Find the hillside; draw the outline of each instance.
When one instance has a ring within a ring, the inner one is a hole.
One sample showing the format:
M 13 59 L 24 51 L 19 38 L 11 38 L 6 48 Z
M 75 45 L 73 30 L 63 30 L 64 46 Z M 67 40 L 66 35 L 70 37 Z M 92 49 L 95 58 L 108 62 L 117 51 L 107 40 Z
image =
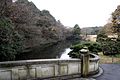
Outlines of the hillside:
M 81 28 L 81 34 L 94 35 L 95 35 L 103 28 L 101 27 L 84 27 L 86 28 Z
M 14 25 L 14 30 L 17 31 L 20 36 L 22 36 L 24 44 L 24 48 L 27 49 L 31 49 L 32 47 L 41 46 L 46 44 L 53 43 L 60 41 L 65 40 L 68 35 L 66 34 L 70 31 L 59 21 L 55 21 L 57 20 L 52 16 L 48 10 L 42 10 L 42 11 L 40 10 L 35 6 L 33 2 L 29 2 L 28 0 L 19 0 L 15 2 L 12 2 L 12 0 L 1 0 L 0 3 L 0 11 L 4 13 L 1 13 L 0 17 L 2 16 L 6 17 L 10 19 Z

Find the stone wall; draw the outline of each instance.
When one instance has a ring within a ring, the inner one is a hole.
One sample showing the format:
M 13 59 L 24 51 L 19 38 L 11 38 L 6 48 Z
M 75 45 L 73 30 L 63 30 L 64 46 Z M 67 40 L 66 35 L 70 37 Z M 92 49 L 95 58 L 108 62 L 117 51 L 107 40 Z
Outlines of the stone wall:
M 38 60 L 30 60 L 14 61 L 4 62 L 0 62 L 0 80 L 21 80 L 32 79 L 41 78 L 39 79 L 48 78 L 59 78 L 57 77 L 62 78 L 63 76 L 66 77 L 64 76 L 68 76 L 70 75 L 72 77 L 79 76 L 80 78 L 81 74 L 81 60 L 79 59 L 70 59 L 66 60 L 58 59 L 42 59 Z M 90 59 L 90 63 L 89 70 L 90 74 L 95 72 L 97 71 L 99 67 L 98 66 L 98 59 Z

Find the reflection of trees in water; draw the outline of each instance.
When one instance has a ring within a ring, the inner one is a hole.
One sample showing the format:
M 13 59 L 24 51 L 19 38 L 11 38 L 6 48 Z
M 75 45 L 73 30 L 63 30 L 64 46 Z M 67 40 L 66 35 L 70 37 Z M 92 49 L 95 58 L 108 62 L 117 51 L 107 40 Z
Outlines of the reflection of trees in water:
M 56 44 L 46 47 L 40 47 L 40 46 L 35 48 L 30 52 L 25 53 L 21 54 L 16 58 L 19 60 L 32 59 L 47 59 L 54 58 L 58 57 L 59 58 L 63 52 L 64 52 L 66 48 L 70 47 L 71 43 L 72 42 L 64 41 L 62 42 L 60 42 Z

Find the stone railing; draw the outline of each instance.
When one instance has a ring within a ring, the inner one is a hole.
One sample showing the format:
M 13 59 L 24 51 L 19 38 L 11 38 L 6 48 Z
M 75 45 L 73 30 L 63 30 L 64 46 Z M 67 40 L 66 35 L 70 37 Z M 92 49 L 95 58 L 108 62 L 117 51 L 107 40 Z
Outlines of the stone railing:
M 0 80 L 22 80 L 31 79 L 35 79 L 40 78 L 38 79 L 51 78 L 55 79 L 57 78 L 61 79 L 65 78 L 80 77 L 81 77 L 81 60 L 79 59 L 70 59 L 66 60 L 58 59 L 42 59 L 38 60 L 28 60 L 16 61 L 0 62 Z M 99 67 L 98 65 L 99 57 L 98 57 L 95 55 L 94 54 L 95 58 L 90 58 L 89 69 L 89 73 L 92 74 L 96 74 L 94 73 L 98 72 Z
M 91 75 L 95 74 L 99 72 L 99 61 L 100 57 L 99 56 L 94 54 L 89 54 L 94 57 L 92 58 L 90 58 L 89 61 L 90 61 L 89 64 L 89 75 Z

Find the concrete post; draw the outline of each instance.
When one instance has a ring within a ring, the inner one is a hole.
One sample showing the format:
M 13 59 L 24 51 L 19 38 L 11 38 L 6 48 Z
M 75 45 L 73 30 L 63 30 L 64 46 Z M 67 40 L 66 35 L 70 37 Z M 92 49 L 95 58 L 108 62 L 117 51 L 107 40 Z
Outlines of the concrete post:
M 26 65 L 27 75 L 27 79 L 25 80 L 30 80 L 31 76 L 30 75 L 30 65 Z
M 82 77 L 87 77 L 89 72 L 89 52 L 88 54 L 89 51 L 87 47 L 84 47 L 84 48 L 80 50 L 81 58 L 81 73 Z

